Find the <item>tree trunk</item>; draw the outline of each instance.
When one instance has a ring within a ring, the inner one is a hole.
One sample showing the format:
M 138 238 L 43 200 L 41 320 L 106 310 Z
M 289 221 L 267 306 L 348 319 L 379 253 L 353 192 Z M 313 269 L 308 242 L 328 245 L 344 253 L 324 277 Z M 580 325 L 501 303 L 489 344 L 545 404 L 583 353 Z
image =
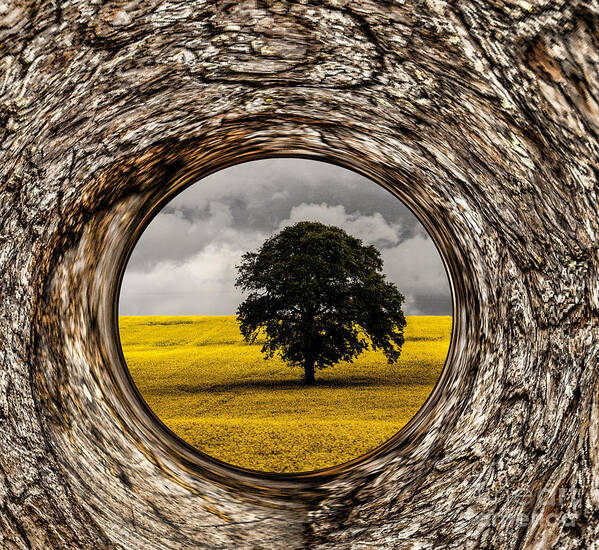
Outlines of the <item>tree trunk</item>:
M 198 548 L 349 549 L 596 549 L 599 538 L 599 215 L 597 171 L 599 144 L 599 46 L 597 4 L 589 0 L 408 0 L 397 2 L 364 0 L 278 1 L 115 0 L 111 2 L 18 0 L 0 3 L 0 546 L 17 550 L 189 550 Z M 361 460 L 325 473 L 289 477 L 260 475 L 227 468 L 190 449 L 161 426 L 142 401 L 127 375 L 115 329 L 119 278 L 132 246 L 152 213 L 185 186 L 224 166 L 258 158 L 285 155 L 323 159 L 362 171 L 405 200 L 422 219 L 447 263 L 455 299 L 453 341 L 447 364 L 430 400 L 395 440 Z
M 315 377 L 315 361 L 307 360 L 304 366 L 304 380 L 306 384 L 312 386 L 316 384 Z

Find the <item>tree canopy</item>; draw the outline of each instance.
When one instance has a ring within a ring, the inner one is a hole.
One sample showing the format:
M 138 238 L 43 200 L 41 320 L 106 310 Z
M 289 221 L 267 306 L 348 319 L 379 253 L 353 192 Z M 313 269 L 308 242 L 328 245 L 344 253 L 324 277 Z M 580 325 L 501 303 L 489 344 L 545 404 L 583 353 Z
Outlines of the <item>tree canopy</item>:
M 366 245 L 340 228 L 316 222 L 303 221 L 284 229 L 264 242 L 257 252 L 248 252 L 243 255 L 235 285 L 250 294 L 237 308 L 237 317 L 242 335 L 247 342 L 253 343 L 259 335 L 265 339 L 262 349 L 267 358 L 278 354 L 288 365 L 303 367 L 307 384 L 315 384 L 314 370 L 332 366 L 341 361 L 351 361 L 367 349 L 381 349 L 391 364 L 398 360 L 404 340 L 403 332 L 406 322 L 401 308 L 404 298 L 393 283 L 388 282 L 382 272 L 383 264 L 380 253 L 373 245 Z

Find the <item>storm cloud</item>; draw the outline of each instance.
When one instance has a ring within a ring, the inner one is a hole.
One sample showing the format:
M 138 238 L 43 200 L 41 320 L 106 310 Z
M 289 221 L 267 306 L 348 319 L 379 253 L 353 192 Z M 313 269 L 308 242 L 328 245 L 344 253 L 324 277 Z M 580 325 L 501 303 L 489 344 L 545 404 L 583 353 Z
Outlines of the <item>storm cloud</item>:
M 422 225 L 406 206 L 381 187 L 355 172 L 327 163 L 301 159 L 269 159 L 241 164 L 210 175 L 185 190 L 164 207 L 145 230 L 133 252 L 124 275 L 119 304 L 120 315 L 138 315 L 233 314 L 244 296 L 234 286 L 237 265 L 244 252 L 257 249 L 267 238 L 285 227 L 304 220 L 316 221 L 337 226 L 381 250 L 386 278 L 396 284 L 406 298 L 404 310 L 408 314 L 451 314 L 451 299 L 448 281 L 439 253 Z

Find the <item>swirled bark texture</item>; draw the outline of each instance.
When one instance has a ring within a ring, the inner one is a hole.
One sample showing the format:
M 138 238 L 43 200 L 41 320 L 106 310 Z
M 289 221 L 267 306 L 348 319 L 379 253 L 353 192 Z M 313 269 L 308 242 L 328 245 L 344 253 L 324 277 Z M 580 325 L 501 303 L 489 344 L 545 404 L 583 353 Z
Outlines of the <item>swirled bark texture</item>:
M 593 0 L 299 0 L 167 0 L 0 0 L 0 546 L 7 549 L 348 549 L 596 548 L 599 537 L 599 283 L 597 177 L 599 113 L 599 5 Z M 455 302 L 454 340 L 446 368 L 430 400 L 401 434 L 365 459 L 324 473 L 285 478 L 231 469 L 193 451 L 164 428 L 141 401 L 129 379 L 117 341 L 115 304 L 122 268 L 141 229 L 164 201 L 203 175 L 236 162 L 277 155 L 325 159 L 364 172 L 410 204 L 434 237 L 451 273 Z

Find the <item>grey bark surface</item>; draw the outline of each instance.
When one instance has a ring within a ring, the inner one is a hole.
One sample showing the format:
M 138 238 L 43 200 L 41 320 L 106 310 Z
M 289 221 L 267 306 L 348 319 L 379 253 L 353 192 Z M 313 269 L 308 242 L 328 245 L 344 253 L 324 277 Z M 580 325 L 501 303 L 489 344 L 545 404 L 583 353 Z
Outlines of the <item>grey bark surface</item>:
M 5 549 L 122 549 L 275 548 L 352 549 L 599 548 L 599 280 L 597 170 L 599 115 L 599 4 L 583 0 L 223 1 L 87 1 L 0 0 L 0 546 Z M 117 342 L 115 301 L 122 269 L 140 231 L 164 201 L 203 175 L 236 162 L 279 155 L 329 160 L 365 173 L 408 203 L 427 225 L 448 265 L 455 299 L 453 344 L 443 376 L 423 409 L 396 438 L 361 461 L 320 474 L 280 477 L 235 470 L 203 457 L 170 434 L 144 406 L 129 379 Z

